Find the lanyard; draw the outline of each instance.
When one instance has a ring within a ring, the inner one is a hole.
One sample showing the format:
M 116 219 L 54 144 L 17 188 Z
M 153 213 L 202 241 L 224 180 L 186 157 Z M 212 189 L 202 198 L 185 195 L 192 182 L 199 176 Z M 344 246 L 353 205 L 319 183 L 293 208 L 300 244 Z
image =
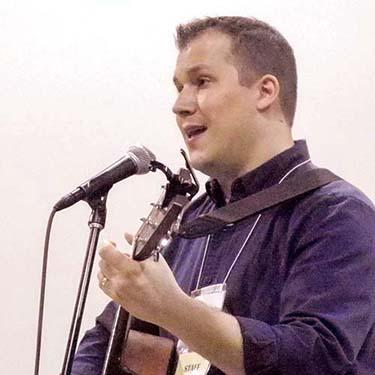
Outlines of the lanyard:
M 229 268 L 223 281 L 223 284 L 225 284 L 244 249 L 256 227 L 262 215 L 263 214 L 259 214 L 256 219 L 248 234 L 238 252 L 234 260 Z M 203 269 L 208 251 L 208 249 L 211 237 L 211 234 L 209 234 L 206 241 L 203 256 L 195 289 L 197 290 L 199 286 L 201 280 Z M 306 164 L 311 161 L 311 158 L 300 163 L 292 168 L 279 180 L 278 184 L 280 184 L 293 172 L 300 167 Z

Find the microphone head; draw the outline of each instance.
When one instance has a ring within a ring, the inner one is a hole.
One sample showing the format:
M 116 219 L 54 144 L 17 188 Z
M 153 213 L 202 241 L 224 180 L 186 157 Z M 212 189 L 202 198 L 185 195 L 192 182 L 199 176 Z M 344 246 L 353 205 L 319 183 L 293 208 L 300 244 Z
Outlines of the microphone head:
M 129 157 L 133 160 L 137 167 L 137 171 L 136 174 L 145 174 L 149 172 L 150 170 L 151 162 L 156 160 L 156 158 L 154 154 L 148 149 L 145 146 L 141 145 L 137 145 L 135 146 L 131 146 L 127 152 Z

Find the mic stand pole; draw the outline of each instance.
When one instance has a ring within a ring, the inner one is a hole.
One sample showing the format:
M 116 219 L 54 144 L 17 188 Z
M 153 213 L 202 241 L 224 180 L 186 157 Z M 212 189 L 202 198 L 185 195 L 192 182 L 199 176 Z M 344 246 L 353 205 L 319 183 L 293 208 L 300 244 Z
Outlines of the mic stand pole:
M 63 366 L 61 373 L 61 375 L 70 375 L 77 344 L 80 329 L 90 281 L 98 241 L 100 232 L 105 226 L 106 214 L 106 201 L 108 192 L 111 187 L 103 191 L 97 193 L 93 196 L 88 197 L 86 200 L 92 209 L 92 210 L 88 224 L 90 231 L 86 254 L 83 267 L 72 320 Z

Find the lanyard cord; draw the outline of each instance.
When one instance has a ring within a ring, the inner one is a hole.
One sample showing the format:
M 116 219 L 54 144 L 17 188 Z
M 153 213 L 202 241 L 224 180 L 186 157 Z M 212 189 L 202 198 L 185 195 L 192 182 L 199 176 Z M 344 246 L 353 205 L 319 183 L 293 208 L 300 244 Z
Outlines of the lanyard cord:
M 259 214 L 256 219 L 254 223 L 242 245 L 230 267 L 222 283 L 225 284 L 231 273 L 238 259 L 242 253 L 252 234 L 260 219 L 263 214 Z M 206 258 L 211 237 L 211 234 L 209 234 L 206 241 L 205 246 L 204 252 L 199 272 L 198 278 L 195 289 L 198 289 L 200 282 Z M 291 169 L 279 180 L 278 184 L 280 184 L 293 172 L 298 168 L 306 164 L 312 160 L 310 158 L 295 166 Z

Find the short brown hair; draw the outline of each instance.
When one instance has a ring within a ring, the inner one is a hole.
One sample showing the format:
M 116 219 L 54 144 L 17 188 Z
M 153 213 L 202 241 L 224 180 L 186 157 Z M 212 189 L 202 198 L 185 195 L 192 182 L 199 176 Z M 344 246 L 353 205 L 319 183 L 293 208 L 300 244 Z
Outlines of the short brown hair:
M 288 123 L 292 126 L 295 113 L 297 93 L 297 80 L 296 65 L 293 50 L 287 41 L 276 29 L 264 22 L 254 18 L 225 16 L 223 17 L 210 17 L 194 20 L 186 24 L 177 26 L 176 43 L 179 50 L 183 49 L 194 39 L 206 31 L 211 30 L 216 30 L 224 33 L 231 37 L 232 41 L 232 50 L 233 56 L 237 59 L 240 83 L 244 85 L 250 85 L 258 78 L 265 74 L 272 74 L 280 81 L 280 102 L 281 108 Z

